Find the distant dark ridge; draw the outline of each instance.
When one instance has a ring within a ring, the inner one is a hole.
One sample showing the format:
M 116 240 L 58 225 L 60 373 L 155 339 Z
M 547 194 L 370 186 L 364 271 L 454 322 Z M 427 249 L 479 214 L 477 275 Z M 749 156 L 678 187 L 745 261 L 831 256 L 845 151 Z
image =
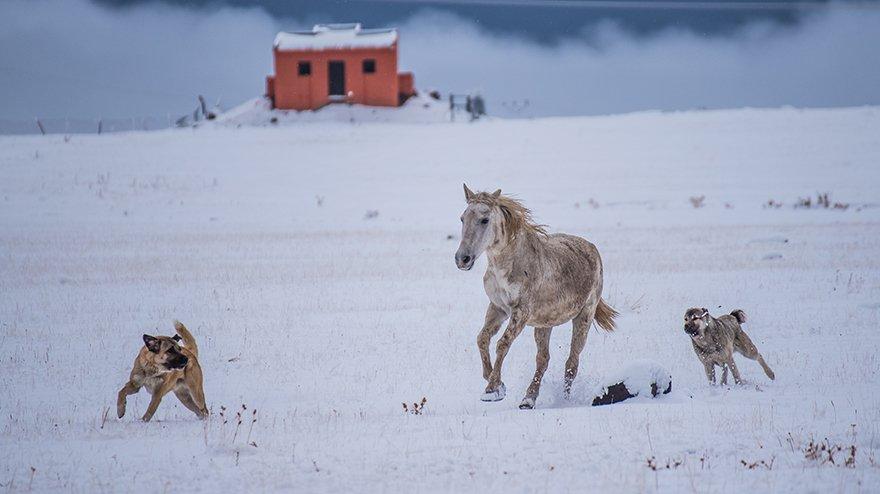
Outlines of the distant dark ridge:
M 805 16 L 830 4 L 822 1 L 775 1 L 767 2 L 745 1 L 658 1 L 515 0 L 328 0 L 320 2 L 304 0 L 98 0 L 99 4 L 118 7 L 159 3 L 184 7 L 213 9 L 223 6 L 261 8 L 276 18 L 289 19 L 298 25 L 332 22 L 361 22 L 367 27 L 381 27 L 401 24 L 418 13 L 433 12 L 447 13 L 472 21 L 491 33 L 516 36 L 549 44 L 574 37 L 589 37 L 590 31 L 610 21 L 623 29 L 641 36 L 648 36 L 670 29 L 686 30 L 705 36 L 724 36 L 734 33 L 739 27 L 754 21 L 762 21 L 782 25 L 795 25 Z M 879 6 L 878 1 L 841 3 L 836 1 L 833 6 Z

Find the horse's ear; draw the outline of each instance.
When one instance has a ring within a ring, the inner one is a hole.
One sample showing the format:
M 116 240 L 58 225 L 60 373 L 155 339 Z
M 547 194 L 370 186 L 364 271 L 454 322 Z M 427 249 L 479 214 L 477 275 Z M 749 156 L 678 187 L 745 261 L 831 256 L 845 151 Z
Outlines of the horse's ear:
M 499 198 L 501 194 L 501 189 L 498 189 L 492 194 L 492 198 L 495 199 Z
M 466 201 L 470 202 L 473 199 L 475 195 L 468 187 L 466 184 L 463 184 L 463 187 L 465 195 Z

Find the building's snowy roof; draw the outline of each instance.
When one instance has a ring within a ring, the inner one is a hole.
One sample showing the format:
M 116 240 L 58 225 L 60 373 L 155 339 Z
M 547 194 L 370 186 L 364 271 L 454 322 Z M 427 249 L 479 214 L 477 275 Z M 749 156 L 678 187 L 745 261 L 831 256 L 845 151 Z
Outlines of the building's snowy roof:
M 315 25 L 311 31 L 279 32 L 276 36 L 274 43 L 275 48 L 282 50 L 319 50 L 345 48 L 383 48 L 392 46 L 397 41 L 398 35 L 396 29 L 363 29 L 359 23 L 349 24 L 323 24 Z

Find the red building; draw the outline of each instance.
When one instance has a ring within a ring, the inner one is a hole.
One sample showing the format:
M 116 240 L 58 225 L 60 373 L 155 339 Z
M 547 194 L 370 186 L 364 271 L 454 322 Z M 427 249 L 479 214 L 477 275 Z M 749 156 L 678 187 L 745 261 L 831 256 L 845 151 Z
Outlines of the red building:
M 415 93 L 413 73 L 397 73 L 398 34 L 396 29 L 363 29 L 360 24 L 328 24 L 315 26 L 311 31 L 281 32 L 276 36 L 273 49 L 275 76 L 267 76 L 266 93 L 275 109 L 313 110 L 334 102 L 355 103 L 376 106 L 398 106 Z

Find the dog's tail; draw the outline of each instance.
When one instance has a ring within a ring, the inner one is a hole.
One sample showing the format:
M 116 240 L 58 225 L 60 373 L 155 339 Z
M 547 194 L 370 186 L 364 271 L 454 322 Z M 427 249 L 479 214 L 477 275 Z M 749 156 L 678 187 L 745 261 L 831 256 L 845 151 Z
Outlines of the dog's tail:
M 175 330 L 181 338 L 186 349 L 193 353 L 198 358 L 198 349 L 195 338 L 181 322 L 174 320 L 174 326 Z
M 610 332 L 617 328 L 613 319 L 619 315 L 617 311 L 600 298 L 598 305 L 595 312 L 595 321 L 598 326 L 603 329 Z
M 738 309 L 731 312 L 730 315 L 734 317 L 740 324 L 745 323 L 747 319 L 746 315 L 744 311 L 740 309 Z

